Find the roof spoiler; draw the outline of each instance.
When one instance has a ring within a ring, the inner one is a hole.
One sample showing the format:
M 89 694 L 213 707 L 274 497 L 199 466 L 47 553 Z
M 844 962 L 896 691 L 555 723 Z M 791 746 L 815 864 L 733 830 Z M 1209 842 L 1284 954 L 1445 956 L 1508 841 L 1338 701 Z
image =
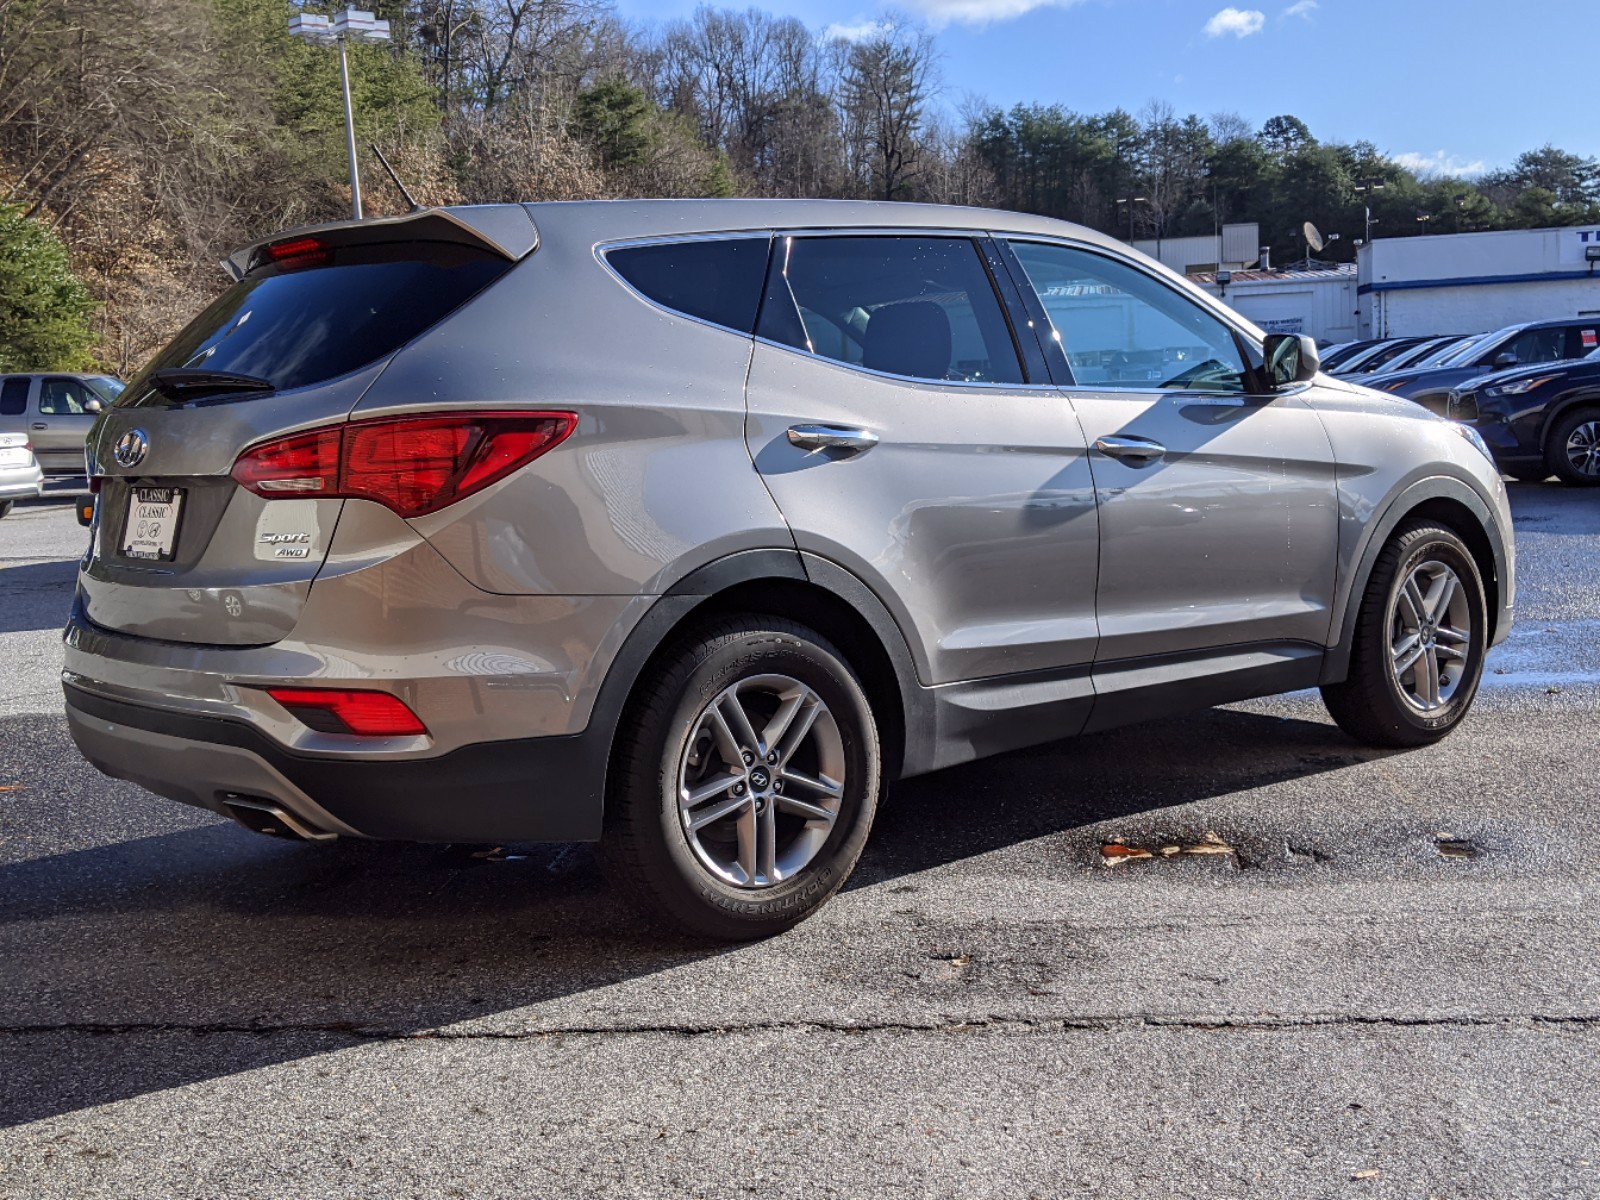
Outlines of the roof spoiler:
M 253 243 L 234 252 L 221 262 L 224 271 L 236 282 L 267 260 L 268 246 L 312 237 L 333 246 L 369 245 L 411 240 L 455 243 L 480 247 L 514 262 L 524 258 L 538 246 L 538 234 L 530 215 L 522 205 L 507 204 L 423 209 L 400 216 L 336 222 L 296 228 Z

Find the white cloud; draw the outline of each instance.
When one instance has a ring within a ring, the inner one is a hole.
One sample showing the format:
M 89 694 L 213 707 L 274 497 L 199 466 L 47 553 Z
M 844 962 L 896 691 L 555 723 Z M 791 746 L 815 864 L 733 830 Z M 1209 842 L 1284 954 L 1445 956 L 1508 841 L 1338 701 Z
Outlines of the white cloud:
M 1230 6 L 1224 8 L 1215 14 L 1207 23 L 1204 30 L 1208 37 L 1216 38 L 1231 35 L 1241 39 L 1259 33 L 1264 27 L 1266 18 L 1263 12 L 1256 10 L 1241 10 Z
M 1487 169 L 1487 164 L 1481 160 L 1464 160 L 1451 155 L 1441 149 L 1430 155 L 1414 152 L 1407 152 L 1390 156 L 1394 162 L 1420 176 L 1429 177 L 1436 176 L 1471 177 L 1483 174 Z
M 860 41 L 889 32 L 892 28 L 889 23 L 875 20 L 864 20 L 851 23 L 835 23 L 826 27 L 822 36 L 830 40 L 840 39 L 853 42 Z
M 1319 6 L 1318 0 L 1299 0 L 1285 10 L 1283 16 L 1288 17 L 1299 17 L 1309 20 L 1312 14 Z
M 938 28 L 954 23 L 981 25 L 1014 19 L 1041 8 L 1068 8 L 1082 0 L 909 0 L 908 7 L 926 18 L 931 25 Z

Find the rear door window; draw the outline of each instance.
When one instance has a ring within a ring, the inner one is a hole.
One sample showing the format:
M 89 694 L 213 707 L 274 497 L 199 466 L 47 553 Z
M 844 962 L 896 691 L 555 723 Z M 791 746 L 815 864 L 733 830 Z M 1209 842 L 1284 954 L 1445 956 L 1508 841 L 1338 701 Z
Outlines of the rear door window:
M 453 243 L 414 242 L 393 244 L 335 247 L 306 258 L 256 269 L 224 293 L 161 351 L 118 399 L 118 407 L 170 407 L 176 402 L 145 383 L 155 369 L 194 368 L 265 378 L 279 391 L 312 385 L 342 376 L 396 351 L 505 274 L 513 264 L 497 254 Z M 269 393 L 229 393 L 230 402 Z
M 1024 383 L 1024 376 L 1006 316 L 976 245 L 968 238 L 903 236 L 800 236 L 784 238 L 775 248 L 758 333 L 769 340 L 839 362 L 889 374 L 926 380 L 1005 384 Z
M 27 377 L 18 377 L 12 376 L 5 379 L 0 385 L 0 416 L 19 416 L 25 413 L 28 394 L 31 380 Z
M 1567 332 L 1567 345 L 1564 357 L 1574 359 L 1583 358 L 1600 347 L 1600 323 L 1570 327 Z
M 769 237 L 716 238 L 613 248 L 605 254 L 607 263 L 632 287 L 655 304 L 749 336 L 753 329 L 767 265 Z

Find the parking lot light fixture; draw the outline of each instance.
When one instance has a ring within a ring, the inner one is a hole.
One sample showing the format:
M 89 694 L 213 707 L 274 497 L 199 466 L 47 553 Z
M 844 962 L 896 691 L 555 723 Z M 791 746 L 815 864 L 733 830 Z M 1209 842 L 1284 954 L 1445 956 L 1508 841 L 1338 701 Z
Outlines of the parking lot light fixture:
M 338 46 L 350 181 L 352 193 L 352 215 L 357 221 L 363 218 L 362 196 L 357 155 L 348 64 L 347 43 L 353 41 L 374 44 L 388 42 L 391 38 L 389 21 L 377 19 L 372 12 L 349 7 L 331 18 L 322 15 L 301 13 L 290 18 L 289 31 L 291 35 L 314 45 L 334 44 Z

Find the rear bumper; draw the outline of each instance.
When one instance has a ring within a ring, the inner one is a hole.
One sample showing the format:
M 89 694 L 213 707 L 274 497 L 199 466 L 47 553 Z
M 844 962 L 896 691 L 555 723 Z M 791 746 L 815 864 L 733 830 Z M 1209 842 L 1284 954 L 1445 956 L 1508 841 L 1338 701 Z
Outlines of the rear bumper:
M 312 831 L 356 837 L 441 842 L 586 841 L 600 837 L 605 764 L 603 740 L 587 733 L 466 744 L 437 757 L 380 760 L 290 752 L 244 722 L 133 703 L 67 683 L 64 687 L 69 730 L 83 755 L 100 770 L 175 800 L 228 815 L 227 799 L 262 800 L 285 810 Z
M 27 470 L 8 469 L 0 472 L 0 500 L 12 500 L 22 498 L 40 498 L 44 492 L 43 473 L 37 466 Z

